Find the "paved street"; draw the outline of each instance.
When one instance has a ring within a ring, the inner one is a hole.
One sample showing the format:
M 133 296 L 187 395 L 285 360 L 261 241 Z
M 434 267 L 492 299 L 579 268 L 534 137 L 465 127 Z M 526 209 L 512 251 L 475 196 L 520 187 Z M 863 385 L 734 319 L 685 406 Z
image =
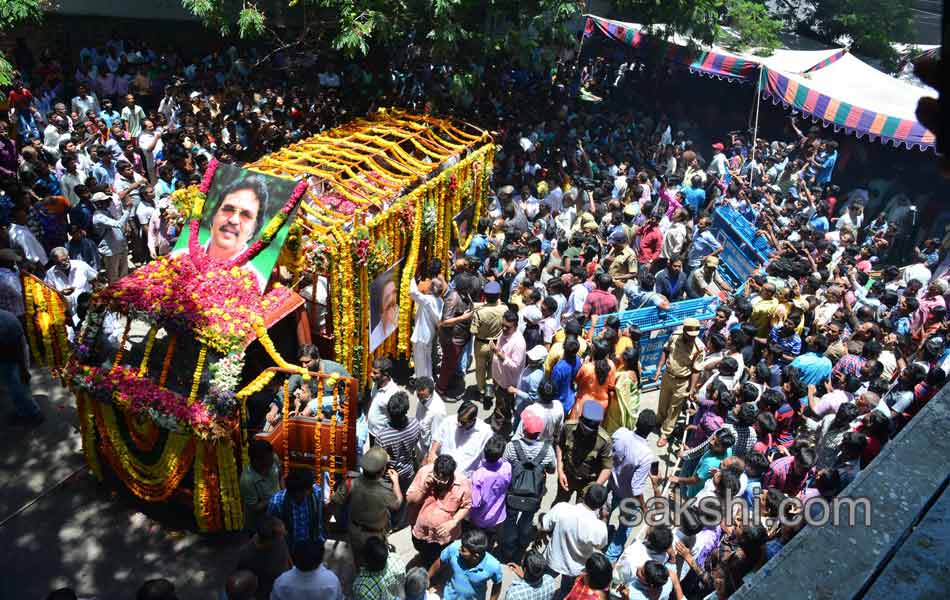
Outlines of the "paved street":
M 49 590 L 69 584 L 81 595 L 106 600 L 129 598 L 141 582 L 151 577 L 164 576 L 174 581 L 183 600 L 212 598 L 234 566 L 242 537 L 235 535 L 204 536 L 188 530 L 189 516 L 187 507 L 145 505 L 115 486 L 99 484 L 84 467 L 72 395 L 45 373 L 34 369 L 33 392 L 48 418 L 45 424 L 33 430 L 0 427 L 8 449 L 0 461 L 0 563 L 4 566 L 0 584 L 0 600 L 42 599 Z M 328 562 L 343 577 L 345 586 L 351 576 L 346 543 L 330 541 L 328 545 Z M 390 537 L 400 555 L 408 559 L 414 555 L 408 527 Z M 550 507 L 556 483 L 554 476 L 549 476 L 544 508 Z M 640 408 L 655 408 L 657 393 L 645 394 Z M 453 414 L 459 404 L 449 404 Z

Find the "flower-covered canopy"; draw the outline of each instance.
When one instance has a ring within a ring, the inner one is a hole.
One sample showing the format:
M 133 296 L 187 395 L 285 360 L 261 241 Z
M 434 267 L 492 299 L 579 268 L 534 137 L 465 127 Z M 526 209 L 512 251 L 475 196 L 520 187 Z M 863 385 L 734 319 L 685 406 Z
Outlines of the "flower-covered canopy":
M 326 225 L 338 225 L 348 222 L 355 216 L 369 216 L 383 211 L 406 190 L 423 181 L 446 163 L 451 157 L 459 155 L 475 143 L 488 139 L 486 132 L 465 124 L 435 117 L 411 115 L 400 111 L 381 110 L 370 116 L 306 139 L 266 156 L 246 167 L 265 174 L 291 178 L 308 177 L 313 182 L 303 204 L 309 216 Z

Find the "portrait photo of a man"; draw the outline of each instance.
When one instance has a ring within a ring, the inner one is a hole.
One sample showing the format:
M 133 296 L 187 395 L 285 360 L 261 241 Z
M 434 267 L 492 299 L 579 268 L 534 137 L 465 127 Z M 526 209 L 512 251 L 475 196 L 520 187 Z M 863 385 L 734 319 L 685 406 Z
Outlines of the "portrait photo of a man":
M 205 201 L 199 229 L 198 242 L 211 258 L 222 263 L 235 259 L 247 250 L 260 236 L 266 224 L 282 207 L 294 190 L 296 182 L 245 170 L 233 165 L 220 164 L 217 168 Z M 261 292 L 265 289 L 277 259 L 292 217 L 281 228 L 274 240 L 255 257 L 240 267 L 256 276 Z M 179 254 L 188 251 L 188 235 L 181 235 L 174 253 Z
M 386 271 L 376 276 L 370 285 L 370 329 L 369 344 L 371 353 L 398 329 L 399 307 L 399 275 L 402 259 Z
M 263 226 L 268 204 L 268 190 L 266 182 L 260 176 L 252 175 L 230 183 L 221 194 L 221 199 L 210 218 L 210 238 L 206 247 L 209 256 L 219 261 L 228 261 L 238 256 L 248 248 Z

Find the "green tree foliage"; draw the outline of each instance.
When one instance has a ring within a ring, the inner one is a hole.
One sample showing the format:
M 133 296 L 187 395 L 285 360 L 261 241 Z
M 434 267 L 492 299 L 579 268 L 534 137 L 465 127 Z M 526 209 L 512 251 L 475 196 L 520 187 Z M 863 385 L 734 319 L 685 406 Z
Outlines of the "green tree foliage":
M 38 22 L 43 16 L 43 0 L 0 0 L 0 32 L 8 32 L 15 27 L 26 22 Z M 13 78 L 13 67 L 4 55 L 0 52 L 0 85 L 9 85 Z
M 781 21 L 772 17 L 762 1 L 752 0 L 614 0 L 614 8 L 636 21 L 658 29 L 660 33 L 668 35 L 675 33 L 689 37 L 703 44 L 717 43 L 739 50 L 752 48 L 767 53 L 779 46 L 778 34 L 782 25 Z
M 895 66 L 899 57 L 890 44 L 894 42 L 907 42 L 912 40 L 914 32 L 912 8 L 912 0 L 817 0 L 814 4 L 814 12 L 801 24 L 827 43 L 834 44 L 843 36 L 851 38 L 851 48 L 853 52 L 881 60 L 885 67 L 890 68 Z
M 752 48 L 757 54 L 768 55 L 779 46 L 779 36 L 782 26 L 781 20 L 772 17 L 767 9 L 762 3 L 751 0 L 729 0 L 727 7 L 727 19 L 731 28 L 737 35 L 734 42 L 723 39 L 724 46 L 740 49 Z
M 404 47 L 411 41 L 423 48 L 435 59 L 464 65 L 470 61 L 483 62 L 500 53 L 521 58 L 523 64 L 540 66 L 539 55 L 564 42 L 571 43 L 567 24 L 580 14 L 583 3 L 577 0 L 274 0 L 280 4 L 256 4 L 231 0 L 182 0 L 183 5 L 207 25 L 216 28 L 223 36 L 235 33 L 244 38 L 270 38 L 279 45 L 292 46 L 327 44 L 349 57 L 363 56 L 374 50 Z M 272 11 L 279 8 L 284 14 L 287 29 L 275 27 Z

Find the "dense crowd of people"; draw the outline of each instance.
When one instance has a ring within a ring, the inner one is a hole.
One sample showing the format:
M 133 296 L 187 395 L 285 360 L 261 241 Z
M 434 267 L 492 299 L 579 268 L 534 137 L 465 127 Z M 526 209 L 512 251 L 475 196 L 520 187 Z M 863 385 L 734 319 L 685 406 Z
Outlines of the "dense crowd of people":
M 796 535 L 785 500 L 834 499 L 943 386 L 950 364 L 947 339 L 948 239 L 926 238 L 909 195 L 880 185 L 844 190 L 835 184 L 839 142 L 815 127 L 771 140 L 700 126 L 697 115 L 632 110 L 623 99 L 648 76 L 640 65 L 597 60 L 575 72 L 566 61 L 555 79 L 495 68 L 451 108 L 497 129 L 492 205 L 457 249 L 447 278 L 441 264 L 428 265 L 414 288 L 413 376 L 406 386 L 391 358 L 377 358 L 358 427 L 361 471 L 331 490 L 306 469 L 283 473 L 269 443 L 254 440 L 240 484 L 250 538 L 223 593 L 228 598 L 479 599 L 501 597 L 504 568 L 513 572 L 507 600 L 727 598 Z M 173 248 L 182 226 L 167 198 L 176 188 L 198 181 L 209 157 L 244 162 L 354 115 L 340 90 L 379 87 L 378 102 L 436 100 L 448 111 L 448 68 L 422 67 L 410 57 L 384 83 L 369 70 L 326 66 L 312 86 L 293 86 L 257 78 L 251 57 L 231 48 L 190 62 L 130 40 L 82 49 L 75 72 L 67 73 L 51 53 L 20 58 L 20 78 L 9 92 L 9 121 L 0 121 L 0 309 L 2 383 L 12 394 L 17 424 L 37 425 L 44 417 L 30 393 L 19 269 L 35 272 L 66 298 L 78 324 L 90 292 Z M 713 320 L 686 319 L 666 344 L 657 368 L 640 364 L 641 331 L 615 313 L 708 296 L 721 299 Z M 770 244 L 770 259 L 745 282 L 730 278 L 710 217 L 719 206 L 731 208 Z M 709 523 L 693 507 L 677 522 L 633 528 L 624 514 L 643 512 L 654 495 L 678 503 L 700 498 L 739 499 L 761 509 L 750 518 Z M 324 543 L 331 535 L 348 540 L 356 576 L 345 584 L 324 562 Z M 169 579 L 145 582 L 138 599 L 175 599 Z M 416 557 L 399 556 L 388 542 L 390 533 L 409 527 Z M 642 388 L 660 384 L 657 410 L 641 407 Z M 577 95 L 576 80 L 603 102 L 589 102 Z M 48 598 L 76 598 L 67 588 Z M 301 359 L 321 360 L 311 347 Z

